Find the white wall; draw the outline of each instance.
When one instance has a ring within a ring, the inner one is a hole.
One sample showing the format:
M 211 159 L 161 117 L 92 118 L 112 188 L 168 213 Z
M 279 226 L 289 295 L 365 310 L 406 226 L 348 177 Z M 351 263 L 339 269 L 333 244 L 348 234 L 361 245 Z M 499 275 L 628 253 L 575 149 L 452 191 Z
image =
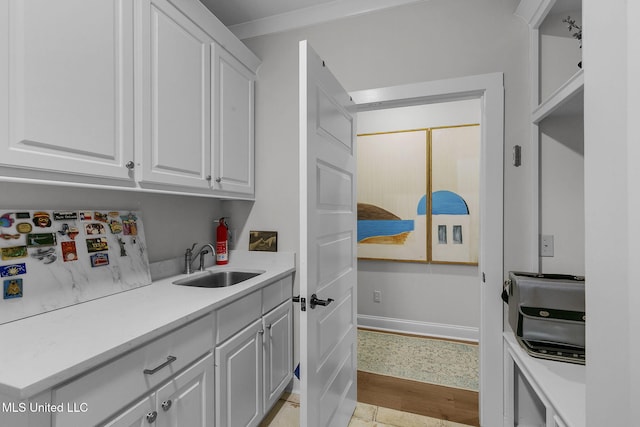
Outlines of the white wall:
M 585 151 L 586 305 L 587 375 L 586 418 L 588 427 L 608 425 L 623 426 L 637 425 L 640 412 L 637 402 L 640 398 L 640 349 L 639 340 L 640 318 L 638 312 L 640 305 L 640 293 L 638 289 L 638 262 L 640 255 L 638 216 L 640 197 L 638 192 L 640 155 L 637 126 L 640 115 L 640 87 L 638 83 L 640 64 L 637 42 L 640 37 L 637 23 L 640 18 L 639 2 L 583 0 L 584 39 L 583 52 L 585 72 Z
M 526 156 L 530 152 L 528 116 L 529 106 L 528 43 L 528 29 L 525 23 L 513 15 L 518 0 L 430 0 L 311 27 L 244 40 L 263 62 L 258 72 L 256 91 L 256 185 L 257 197 L 254 208 L 246 214 L 246 225 L 239 235 L 239 247 L 247 245 L 249 229 L 270 229 L 279 231 L 279 249 L 298 252 L 298 171 L 296 166 L 298 157 L 298 41 L 307 39 L 348 91 L 352 91 L 495 72 L 505 72 L 505 152 L 511 152 L 511 146 L 518 144 L 523 146 L 524 165 L 518 169 L 511 166 L 511 159 L 505 157 L 505 271 L 531 269 L 530 245 L 524 243 L 531 234 L 531 180 L 534 175 Z M 424 318 L 425 309 L 415 302 L 437 299 L 439 291 L 423 287 L 414 293 L 405 295 L 410 304 L 392 304 L 397 308 L 384 316 L 413 319 Z M 446 319 L 445 311 L 464 311 L 460 304 L 440 305 L 438 312 L 432 311 L 434 321 Z M 432 267 L 431 273 L 445 280 L 449 277 L 438 268 Z M 407 274 L 418 278 L 425 272 L 414 266 Z M 464 306 L 479 302 L 478 295 L 473 293 Z M 472 315 L 462 321 L 472 324 L 476 316 Z M 242 210 L 235 201 L 230 211 Z
M 401 326 L 414 332 L 468 339 L 477 339 L 480 320 L 480 296 L 478 267 L 472 266 L 433 265 L 369 260 L 359 260 L 358 265 L 358 307 L 359 323 L 366 326 L 375 326 L 395 329 L 399 326 L 387 318 L 405 320 Z M 481 123 L 481 107 L 479 99 L 362 112 L 358 114 L 358 133 L 373 133 L 441 126 Z M 382 298 L 380 304 L 373 301 L 373 290 L 381 292 Z M 421 294 L 426 298 L 412 298 Z
M 104 210 L 109 209 L 141 211 L 144 227 L 150 263 L 183 256 L 186 249 L 196 242 L 201 243 L 212 242 L 215 236 L 213 220 L 222 216 L 222 209 L 218 200 L 206 198 L 146 193 L 116 190 L 100 190 L 49 185 L 0 182 L 0 198 L 3 209 L 35 209 L 39 208 L 72 210 L 77 209 L 87 209 Z
M 540 125 L 541 134 L 540 141 L 540 234 L 554 236 L 554 257 L 541 257 L 541 272 L 546 273 L 585 275 L 585 268 L 584 175 L 584 121 L 582 115 L 545 119 Z

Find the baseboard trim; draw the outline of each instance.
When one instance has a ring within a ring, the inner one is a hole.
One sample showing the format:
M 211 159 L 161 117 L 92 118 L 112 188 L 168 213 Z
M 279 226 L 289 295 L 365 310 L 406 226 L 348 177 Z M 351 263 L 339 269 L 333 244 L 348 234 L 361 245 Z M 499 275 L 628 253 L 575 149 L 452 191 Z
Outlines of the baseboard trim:
M 419 335 L 466 341 L 479 342 L 479 328 L 454 325 L 432 323 L 376 316 L 364 315 L 357 315 L 358 327 L 387 331 Z

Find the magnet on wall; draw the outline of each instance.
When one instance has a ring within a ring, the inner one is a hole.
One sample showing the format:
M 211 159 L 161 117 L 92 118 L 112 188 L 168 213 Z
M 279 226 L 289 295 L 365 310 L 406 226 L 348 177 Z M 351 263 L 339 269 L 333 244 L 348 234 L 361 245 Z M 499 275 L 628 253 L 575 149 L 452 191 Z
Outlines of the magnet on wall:
M 30 213 L 28 212 L 16 212 L 15 215 L 16 219 L 29 219 L 30 217 Z
M 100 235 L 105 234 L 105 228 L 103 224 L 101 223 L 88 223 L 90 224 L 85 224 L 85 229 L 86 235 Z
M 57 256 L 55 252 L 55 248 L 51 248 L 47 249 L 38 248 L 37 252 L 31 253 L 31 257 L 44 262 L 44 264 L 51 264 L 57 260 Z
M 0 217 L 0 227 L 11 227 L 14 221 L 14 220 L 15 219 L 11 218 L 11 213 L 6 213 L 1 216 Z
M 122 233 L 123 229 L 122 223 L 114 219 L 110 219 L 108 225 L 109 223 L 110 230 L 112 234 L 118 234 Z
M 120 247 L 120 256 L 122 257 L 127 256 L 127 254 L 125 248 L 125 242 L 119 237 L 117 237 L 118 242 Z
M 107 222 L 108 220 L 107 214 L 106 214 L 99 212 L 94 212 L 94 219 L 101 222 Z
M 13 247 L 1 248 L 1 256 L 2 260 L 9 260 L 27 257 L 28 253 L 27 250 L 27 246 L 15 246 Z
M 78 216 L 77 212 L 55 212 L 54 210 L 53 214 L 54 220 L 74 220 L 78 218 Z
M 0 266 L 0 277 L 9 277 L 24 274 L 27 272 L 25 263 L 19 263 L 15 264 Z
M 37 226 L 42 228 L 46 228 L 51 226 L 51 221 L 49 213 L 41 211 L 34 213 L 32 222 Z
M 61 242 L 61 246 L 63 257 L 64 262 L 72 261 L 76 261 L 78 258 L 77 254 L 76 245 L 74 241 L 64 241 L 66 242 Z
M 23 295 L 23 284 L 22 279 L 16 278 L 13 279 L 5 280 L 3 284 L 3 299 L 21 298 Z
M 16 230 L 20 233 L 26 234 L 27 233 L 31 232 L 33 228 L 32 225 L 26 222 L 23 222 L 16 224 Z
M 80 211 L 79 214 L 80 220 L 85 221 L 89 221 L 93 219 L 93 212 L 91 211 Z
M 108 242 L 106 238 L 102 237 L 101 238 L 97 238 L 89 239 L 86 240 L 87 249 L 89 253 L 104 251 L 108 250 Z
M 124 234 L 126 235 L 137 236 L 137 222 L 136 224 L 137 217 L 131 213 L 127 215 L 121 216 L 123 227 Z
M 109 258 L 107 253 L 97 253 L 90 256 L 91 262 L 92 267 L 104 266 L 109 265 Z
M 52 246 L 56 245 L 57 242 L 55 233 L 34 233 L 27 235 L 27 246 L 29 247 Z

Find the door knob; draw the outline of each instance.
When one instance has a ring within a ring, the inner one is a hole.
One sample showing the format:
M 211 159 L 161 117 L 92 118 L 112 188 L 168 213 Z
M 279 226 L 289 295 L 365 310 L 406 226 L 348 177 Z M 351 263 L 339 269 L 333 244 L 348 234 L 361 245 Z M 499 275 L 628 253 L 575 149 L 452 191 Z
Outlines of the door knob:
M 330 303 L 334 301 L 333 299 L 329 298 L 325 300 L 318 299 L 316 294 L 311 295 L 310 304 L 311 309 L 313 309 L 318 305 L 322 306 L 326 306 L 330 304 Z
M 149 412 L 146 416 L 147 421 L 151 424 L 154 423 L 157 417 L 157 412 L 155 411 L 151 412 Z
M 161 403 L 161 406 L 164 411 L 168 411 L 171 407 L 172 405 L 172 401 L 170 400 L 166 400 Z

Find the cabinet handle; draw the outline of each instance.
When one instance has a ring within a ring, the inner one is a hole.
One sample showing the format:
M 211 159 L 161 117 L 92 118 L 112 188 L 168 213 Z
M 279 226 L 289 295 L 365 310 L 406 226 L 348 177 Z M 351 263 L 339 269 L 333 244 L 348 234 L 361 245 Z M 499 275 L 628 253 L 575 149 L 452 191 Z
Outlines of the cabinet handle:
M 161 406 L 164 411 L 168 411 L 171 407 L 172 405 L 172 401 L 170 400 L 166 400 L 168 401 L 163 401 L 161 404 Z
M 133 170 L 135 167 L 135 163 L 132 161 L 130 161 L 126 163 L 125 167 L 130 170 Z
M 221 181 L 221 177 L 218 177 L 214 180 L 218 183 L 222 182 Z
M 155 422 L 155 421 L 157 417 L 157 413 L 158 412 L 155 411 L 151 412 L 146 415 L 146 419 L 150 424 Z
M 155 368 L 151 369 L 145 369 L 144 368 L 143 373 L 148 375 L 152 375 L 166 366 L 167 366 L 177 360 L 177 358 L 173 356 L 168 356 L 166 361 L 160 365 Z
M 263 335 L 265 333 L 264 329 L 262 329 L 258 331 L 258 334 Z
M 212 176 L 211 175 L 207 175 L 206 179 L 207 181 L 211 181 L 212 180 Z
M 266 325 L 267 330 L 268 329 L 271 329 L 273 327 L 271 326 L 273 325 L 270 324 Z

